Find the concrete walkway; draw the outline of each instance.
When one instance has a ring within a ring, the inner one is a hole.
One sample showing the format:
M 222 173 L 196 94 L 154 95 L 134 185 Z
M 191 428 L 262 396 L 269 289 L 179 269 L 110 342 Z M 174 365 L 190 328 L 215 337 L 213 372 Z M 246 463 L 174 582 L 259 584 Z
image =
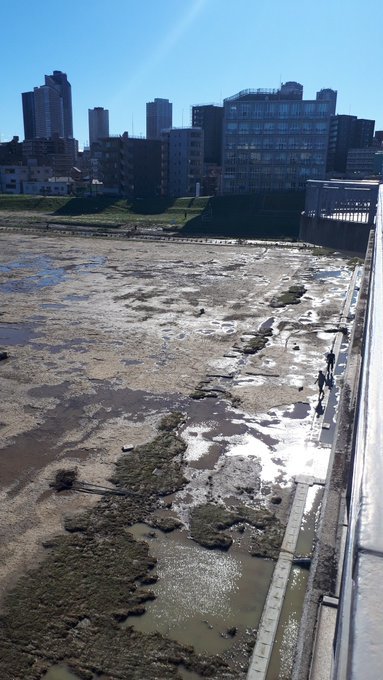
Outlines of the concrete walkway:
M 279 557 L 274 570 L 272 580 L 265 603 L 256 641 L 247 676 L 248 680 L 265 680 L 273 647 L 283 602 L 285 595 L 292 564 L 299 535 L 309 487 L 315 484 L 324 484 L 324 480 L 319 480 L 315 478 L 301 475 L 295 478 L 296 487 L 293 504 L 291 510 Z
M 250 663 L 246 680 L 266 680 L 269 665 L 277 631 L 280 615 L 287 587 L 300 530 L 309 487 L 315 484 L 324 486 L 327 480 L 301 475 L 295 478 L 296 487 L 294 498 L 279 557 L 275 567 L 258 631 L 256 643 Z M 337 404 L 336 390 L 330 390 L 321 420 L 314 415 L 309 439 L 323 446 L 331 446 L 335 432 L 335 416 Z M 343 376 L 344 372 L 344 366 L 348 359 L 349 338 L 339 334 L 334 344 L 334 350 L 337 357 L 333 375 Z M 352 302 L 356 299 L 357 283 L 360 276 L 360 268 L 355 268 L 341 315 L 340 322 L 347 322 Z M 329 614 L 334 620 L 334 614 L 331 610 Z

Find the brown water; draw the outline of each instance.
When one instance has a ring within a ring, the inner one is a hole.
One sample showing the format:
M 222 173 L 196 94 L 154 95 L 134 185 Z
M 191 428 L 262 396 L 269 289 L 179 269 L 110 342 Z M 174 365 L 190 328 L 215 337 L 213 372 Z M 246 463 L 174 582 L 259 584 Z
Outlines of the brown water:
M 241 545 L 241 541 L 230 549 L 230 555 L 224 552 L 204 549 L 189 538 L 186 531 L 178 531 L 167 534 L 152 530 L 144 524 L 138 524 L 129 529 L 136 539 L 148 540 L 151 553 L 157 560 L 158 582 L 151 587 L 157 598 L 147 604 L 147 612 L 141 617 L 129 617 L 124 625 L 132 625 L 138 630 L 145 633 L 159 632 L 184 644 L 192 642 L 197 652 L 217 654 L 229 649 L 247 629 L 257 629 L 274 567 L 274 561 L 252 557 Z M 234 626 L 238 631 L 234 639 L 227 635 L 227 630 Z M 148 537 L 149 530 L 155 535 L 152 539 Z
M 59 665 L 55 665 L 50 668 L 47 673 L 43 676 L 43 680 L 80 680 L 78 676 L 69 671 L 67 667 Z

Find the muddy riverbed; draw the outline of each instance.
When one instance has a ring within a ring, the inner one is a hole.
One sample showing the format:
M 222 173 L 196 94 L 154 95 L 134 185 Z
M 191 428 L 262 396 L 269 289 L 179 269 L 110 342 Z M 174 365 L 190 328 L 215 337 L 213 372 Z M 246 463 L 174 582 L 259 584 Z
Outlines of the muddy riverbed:
M 312 445 L 318 425 L 315 377 L 331 344 L 344 327 L 343 306 L 352 271 L 341 255 L 314 255 L 309 249 L 203 244 L 116 242 L 89 239 L 0 234 L 0 348 L 9 354 L 0 364 L 2 403 L 0 430 L 2 536 L 0 562 L 3 625 L 0 642 L 4 679 L 56 677 L 157 679 L 210 677 L 219 679 L 244 677 L 288 513 L 295 474 L 325 475 L 329 451 Z M 60 469 L 76 471 L 75 487 L 57 492 L 51 485 Z M 121 494 L 101 493 L 106 488 Z

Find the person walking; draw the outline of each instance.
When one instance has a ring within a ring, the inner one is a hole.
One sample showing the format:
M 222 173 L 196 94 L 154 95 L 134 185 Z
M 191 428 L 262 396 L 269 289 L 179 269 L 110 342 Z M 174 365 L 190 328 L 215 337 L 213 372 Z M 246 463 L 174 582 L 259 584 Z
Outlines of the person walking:
M 335 355 L 332 349 L 331 349 L 326 358 L 327 360 L 327 373 L 329 374 L 330 372 L 333 373 L 334 366 L 335 360 Z
M 325 381 L 326 381 L 324 373 L 320 370 L 319 369 L 318 375 L 314 383 L 314 384 L 318 383 L 319 395 L 319 399 L 324 396 L 324 389 Z

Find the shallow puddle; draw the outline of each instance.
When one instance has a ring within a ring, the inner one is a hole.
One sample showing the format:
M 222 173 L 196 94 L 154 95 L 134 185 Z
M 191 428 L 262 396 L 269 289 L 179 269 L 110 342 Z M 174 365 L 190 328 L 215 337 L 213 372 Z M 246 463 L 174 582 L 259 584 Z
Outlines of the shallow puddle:
M 0 324 L 0 344 L 6 346 L 11 346 L 24 345 L 30 342 L 32 338 L 38 337 L 42 333 L 36 332 L 31 324 L 26 325 L 22 324 Z
M 341 277 L 344 273 L 344 269 L 340 270 L 320 270 L 316 272 L 313 274 L 313 278 L 316 280 L 331 278 L 337 278 Z
M 80 680 L 78 676 L 69 671 L 68 667 L 57 665 L 50 667 L 47 673 L 43 676 L 43 680 Z
M 64 299 L 68 301 L 84 301 L 89 299 L 90 295 L 68 294 L 70 295 L 65 296 L 65 298 Z
M 300 402 L 296 402 L 293 406 L 286 410 L 283 414 L 284 417 L 292 418 L 297 419 L 303 419 L 307 417 L 310 413 L 311 407 L 309 403 Z
M 89 427 L 85 435 L 78 435 L 73 444 L 81 444 L 81 436 L 88 438 L 101 422 L 123 415 L 133 422 L 143 422 L 149 413 L 164 413 L 173 410 L 182 410 L 182 405 L 171 395 L 156 395 L 139 390 L 115 389 L 102 381 L 98 383 L 94 382 L 95 393 L 68 398 L 67 393 L 70 384 L 66 381 L 55 386 L 43 386 L 30 389 L 31 396 L 42 397 L 48 396 L 57 400 L 57 405 L 47 411 L 45 421 L 32 430 L 17 436 L 12 443 L 1 449 L 0 456 L 2 471 L 0 486 L 12 485 L 7 494 L 12 497 L 29 482 L 35 471 L 45 466 L 68 449 L 66 442 L 58 444 L 61 438 L 72 431 L 77 432 L 82 419 L 89 423 Z M 97 407 L 90 420 L 88 414 L 91 406 Z
M 152 530 L 144 524 L 138 524 L 128 530 L 137 538 L 149 541 L 150 553 L 158 559 L 157 566 L 158 582 L 151 587 L 156 595 L 156 599 L 146 605 L 147 611 L 142 617 L 129 617 L 124 625 L 133 625 L 137 630 L 148 633 L 157 631 L 183 644 L 188 644 L 192 641 L 196 651 L 218 654 L 229 648 L 246 629 L 255 629 L 258 625 L 274 567 L 274 561 L 252 557 L 243 550 L 233 546 L 229 553 L 203 548 L 187 537 L 186 531 L 177 531 L 167 534 Z M 238 631 L 233 638 L 227 631 L 233 627 Z
M 64 268 L 53 266 L 53 261 L 50 257 L 41 255 L 29 258 L 24 261 L 10 263 L 3 272 L 18 270 L 18 276 L 10 279 L 5 283 L 1 283 L 1 291 L 9 293 L 23 293 L 46 287 L 58 285 L 67 277 Z M 36 272 L 30 275 L 30 271 Z
M 43 308 L 52 309 L 62 309 L 62 308 L 66 309 L 67 307 L 68 306 L 62 303 L 43 303 L 40 305 L 43 310 Z
M 183 680 L 200 680 L 201 676 L 192 671 L 190 671 L 186 669 L 181 666 L 177 669 L 182 679 Z
M 273 324 L 275 319 L 274 317 L 271 317 L 261 324 L 260 329 L 261 330 L 266 330 L 271 328 Z

